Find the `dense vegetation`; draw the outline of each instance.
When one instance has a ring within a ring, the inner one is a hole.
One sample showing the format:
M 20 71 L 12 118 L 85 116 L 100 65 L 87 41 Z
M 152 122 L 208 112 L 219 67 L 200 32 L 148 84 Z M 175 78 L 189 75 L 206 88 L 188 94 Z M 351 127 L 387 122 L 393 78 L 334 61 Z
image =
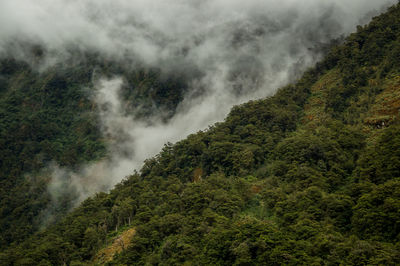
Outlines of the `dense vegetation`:
M 162 76 L 160 70 L 150 69 L 130 68 L 110 60 L 101 61 L 101 57 L 94 55 L 80 55 L 79 64 L 71 62 L 57 64 L 40 72 L 35 71 L 33 65 L 11 58 L 1 58 L 0 64 L 0 247 L 24 238 L 38 229 L 42 221 L 40 217 L 50 200 L 47 190 L 48 177 L 37 174 L 42 168 L 54 161 L 63 166 L 74 168 L 86 161 L 96 160 L 106 155 L 103 137 L 100 133 L 96 107 L 91 99 L 93 88 L 94 71 L 103 76 L 126 76 L 130 78 L 124 82 L 123 96 L 127 102 L 127 113 L 137 109 L 134 104 L 142 106 L 136 115 L 143 117 L 150 115 L 155 108 L 170 110 L 169 114 L 164 112 L 166 119 L 172 115 L 186 88 L 181 78 L 171 76 L 167 78 Z M 70 201 L 65 198 L 65 204 L 61 204 L 56 214 L 62 215 L 68 210 Z M 37 61 L 45 60 L 45 53 L 33 50 Z M 132 102 L 131 97 L 137 100 Z
M 89 199 L 58 223 L 19 244 L 15 244 L 0 254 L 1 264 L 8 265 L 82 265 L 102 262 L 98 255 L 99 250 L 128 228 L 135 228 L 136 232 L 128 245 L 108 263 L 112 265 L 172 265 L 176 264 L 197 265 L 275 265 L 279 264 L 334 265 L 394 265 L 400 263 L 400 55 L 400 3 L 350 36 L 343 44 L 333 48 L 324 60 L 311 69 L 295 84 L 281 89 L 272 97 L 247 103 L 233 108 L 226 120 L 175 144 L 167 144 L 159 155 L 147 161 L 141 171 L 127 178 L 109 193 L 100 193 Z

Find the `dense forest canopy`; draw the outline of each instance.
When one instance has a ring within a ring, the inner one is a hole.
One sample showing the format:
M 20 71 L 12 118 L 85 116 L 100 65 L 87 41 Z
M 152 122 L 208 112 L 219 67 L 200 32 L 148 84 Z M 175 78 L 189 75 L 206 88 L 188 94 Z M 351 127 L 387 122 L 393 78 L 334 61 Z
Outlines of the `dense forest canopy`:
M 106 155 L 106 148 L 96 124 L 95 108 L 85 94 L 82 83 L 90 87 L 93 67 L 107 77 L 121 71 L 127 71 L 127 76 L 141 80 L 142 89 L 132 90 L 136 81 L 127 81 L 123 91 L 125 98 L 142 97 L 145 102 L 166 108 L 173 113 L 187 90 L 187 84 L 177 76 L 167 79 L 157 70 L 119 69 L 115 62 L 96 62 L 96 56 L 86 55 L 87 65 L 57 68 L 53 71 L 36 72 L 23 61 L 5 59 L 1 63 L 0 93 L 1 153 L 1 243 L 0 261 L 2 265 L 90 265 L 97 264 L 120 265 L 277 265 L 281 264 L 332 265 L 398 265 L 400 261 L 400 4 L 396 4 L 365 26 L 361 26 L 343 41 L 330 47 L 324 59 L 311 68 L 296 82 L 280 89 L 272 96 L 235 106 L 224 121 L 191 135 L 175 144 L 167 143 L 159 154 L 147 160 L 140 170 L 127 177 L 108 193 L 100 192 L 86 200 L 67 215 L 63 215 L 69 208 L 68 193 L 58 207 L 59 221 L 36 233 L 35 218 L 51 199 L 45 192 L 47 179 L 26 178 L 22 173 L 39 171 L 51 157 L 62 165 L 73 168 L 83 161 L 95 160 Z M 145 107 L 137 116 L 145 117 L 154 109 Z M 12 89 L 29 87 L 35 90 Z M 25 191 L 32 191 L 26 199 Z
M 255 0 L 250 2 L 217 0 L 204 2 L 170 0 L 156 3 L 133 1 L 102 1 L 86 0 L 82 2 L 61 0 L 53 1 L 5 0 L 0 2 L 0 47 L 0 247 L 4 248 L 14 242 L 19 243 L 37 231 L 56 221 L 87 197 L 97 192 L 109 190 L 126 176 L 141 168 L 144 160 L 157 154 L 165 143 L 178 141 L 225 118 L 232 106 L 273 94 L 279 87 L 297 79 L 307 69 L 343 39 L 342 35 L 352 31 L 357 23 L 364 22 L 394 0 L 387 0 L 376 3 L 356 0 L 349 4 L 342 0 L 327 3 L 311 0 L 301 5 L 287 2 L 276 5 L 272 2 Z

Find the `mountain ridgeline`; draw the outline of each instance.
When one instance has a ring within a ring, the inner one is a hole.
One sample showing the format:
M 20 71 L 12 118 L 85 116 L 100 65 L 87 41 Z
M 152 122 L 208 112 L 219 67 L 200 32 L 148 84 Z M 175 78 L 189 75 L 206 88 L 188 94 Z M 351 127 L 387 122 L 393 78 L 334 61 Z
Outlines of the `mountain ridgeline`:
M 57 223 L 36 234 L 9 246 L 0 253 L 1 265 L 248 265 L 400 265 L 400 3 L 346 38 L 343 44 L 333 47 L 323 60 L 304 74 L 296 83 L 282 88 L 273 96 L 234 107 L 226 119 L 175 144 L 167 144 L 158 155 L 147 160 L 140 172 L 132 174 L 108 193 L 99 193 L 88 199 Z M 9 102 L 1 102 L 1 108 L 7 108 L 20 101 L 13 117 L 1 117 L 1 123 L 10 123 L 1 132 L 2 147 L 11 142 L 30 141 L 29 149 L 47 149 L 56 158 L 67 156 L 69 165 L 101 155 L 103 150 L 90 119 L 82 113 L 73 125 L 58 123 L 60 116 L 53 119 L 57 127 L 43 136 L 35 136 L 33 126 L 43 126 L 35 122 L 35 115 L 26 116 L 40 102 L 34 97 L 52 97 L 62 85 L 54 72 L 36 87 L 44 89 L 31 96 L 35 104 L 17 99 L 23 91 L 16 90 L 0 92 L 11 94 Z M 30 151 L 20 150 L 17 154 L 2 148 L 2 173 L 19 176 L 18 172 L 28 167 L 31 172 L 36 168 L 37 159 L 29 157 Z M 29 228 L 18 227 L 18 222 L 28 226 L 27 217 L 18 215 L 11 199 L 2 200 L 2 218 L 11 213 L 18 218 L 10 224 L 2 220 L 2 230 L 9 232 L 1 237 L 4 245 L 15 227 L 29 232 Z M 1 82 L 13 82 L 7 87 L 30 83 L 32 72 L 27 69 L 7 79 L 2 77 Z M 73 99 L 81 93 L 75 85 L 70 89 L 72 98 L 56 105 L 80 103 L 77 108 L 90 109 L 89 101 Z M 56 148 L 57 143 L 64 145 L 81 145 L 82 152 L 74 155 Z M 9 166 L 6 159 L 10 156 L 26 156 L 21 165 Z M 27 116 L 30 120 L 23 128 L 13 128 L 12 123 Z M 43 200 L 32 198 L 26 204 L 32 208 L 41 204 Z M 9 75 L 13 75 L 12 67 L 25 68 L 8 61 Z M 1 195 L 11 195 L 3 183 Z M 36 115 L 53 116 L 50 110 Z M 16 179 L 20 186 L 29 181 Z M 45 90 L 55 83 L 54 90 Z M 83 75 L 81 70 L 69 69 Z M 42 101 L 51 106 L 52 101 Z

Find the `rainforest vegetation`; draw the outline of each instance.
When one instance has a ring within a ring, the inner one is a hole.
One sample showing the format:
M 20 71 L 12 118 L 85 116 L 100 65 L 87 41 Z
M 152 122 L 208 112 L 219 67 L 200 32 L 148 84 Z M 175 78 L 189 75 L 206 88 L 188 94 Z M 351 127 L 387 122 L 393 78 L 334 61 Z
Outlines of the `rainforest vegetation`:
M 80 69 L 66 67 L 62 73 L 52 72 L 36 73 L 20 62 L 4 60 L 1 64 L 0 92 L 1 220 L 1 265 L 86 265 L 98 264 L 121 265 L 374 265 L 400 265 L 400 3 L 374 19 L 369 25 L 361 26 L 342 43 L 331 48 L 324 59 L 308 71 L 295 83 L 279 89 L 275 95 L 234 107 L 226 119 L 175 144 L 167 144 L 158 155 L 147 160 L 141 170 L 126 178 L 108 193 L 99 193 L 88 199 L 58 222 L 34 234 L 34 218 L 41 206 L 46 204 L 45 180 L 27 180 L 22 172 L 39 170 L 51 156 L 63 165 L 74 166 L 80 161 L 97 159 L 105 151 L 90 111 L 92 107 L 81 86 L 89 82 L 90 61 Z M 177 103 L 185 89 L 178 79 L 164 80 L 155 71 L 142 74 L 138 72 L 130 74 L 155 84 L 160 106 Z M 104 256 L 104 251 L 132 229 L 134 233 L 127 242 L 119 241 L 121 248 L 110 257 Z M 101 71 L 108 74 L 114 71 L 111 64 L 103 64 Z M 181 87 L 170 95 L 168 86 Z M 143 98 L 155 96 L 143 89 Z M 33 86 L 38 90 L 23 90 Z M 59 103 L 59 93 L 65 100 Z
M 58 64 L 44 71 L 35 71 L 30 64 L 10 58 L 0 60 L 0 209 L 0 246 L 22 239 L 34 232 L 41 226 L 41 213 L 50 202 L 50 196 L 47 190 L 48 177 L 44 177 L 38 174 L 42 168 L 53 162 L 57 163 L 61 166 L 75 168 L 84 162 L 98 159 L 106 156 L 104 141 L 98 127 L 97 106 L 91 101 L 93 86 L 91 81 L 94 75 L 112 76 L 117 74 L 129 77 L 123 89 L 123 95 L 131 105 L 126 106 L 127 113 L 139 103 L 141 107 L 135 116 L 142 117 L 148 116 L 154 109 L 159 108 L 170 111 L 164 113 L 167 119 L 173 112 L 187 87 L 180 78 L 172 76 L 162 77 L 158 69 L 141 69 L 123 66 L 112 60 L 99 61 L 99 55 L 89 54 L 78 54 L 73 57 L 79 57 L 79 65 L 72 60 L 66 64 Z M 70 207 L 69 200 L 65 199 L 65 203 L 55 212 L 62 216 Z M 43 58 L 43 52 L 37 47 L 30 47 L 38 62 Z M 137 101 L 129 101 L 130 98 L 141 99 Z

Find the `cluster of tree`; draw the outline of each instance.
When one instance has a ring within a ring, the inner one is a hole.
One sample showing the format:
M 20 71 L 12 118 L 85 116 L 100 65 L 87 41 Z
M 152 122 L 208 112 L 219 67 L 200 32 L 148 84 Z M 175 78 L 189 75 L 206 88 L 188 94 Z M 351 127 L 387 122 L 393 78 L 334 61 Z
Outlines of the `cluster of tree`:
M 91 99 L 91 93 L 94 85 L 92 81 L 98 77 L 128 76 L 130 80 L 125 80 L 122 90 L 124 99 L 129 105 L 128 113 L 140 105 L 140 112 L 135 112 L 137 116 L 151 115 L 152 110 L 159 108 L 168 109 L 171 116 L 187 88 L 182 78 L 171 76 L 167 78 L 163 76 L 160 70 L 128 67 L 116 61 L 104 60 L 98 55 L 75 55 L 80 60 L 54 65 L 38 72 L 34 63 L 30 64 L 11 58 L 0 58 L 0 248 L 25 238 L 37 230 L 41 222 L 39 218 L 50 200 L 47 190 L 48 177 L 40 174 L 40 170 L 48 166 L 53 160 L 62 166 L 73 168 L 87 161 L 92 161 L 105 156 L 105 145 L 100 132 L 98 113 Z M 41 48 L 37 46 L 33 53 L 38 56 L 37 60 L 45 60 L 46 54 L 36 50 Z M 58 211 L 61 216 L 69 209 L 69 200 L 65 198 L 65 205 Z M 174 85 L 174 90 L 169 88 Z
M 18 244 L 14 244 L 0 254 L 0 263 L 6 265 L 81 265 L 90 264 L 97 251 L 123 230 L 134 226 L 136 232 L 129 246 L 112 260 L 109 265 L 254 265 L 302 264 L 313 265 L 398 265 L 400 261 L 400 120 L 398 115 L 391 123 L 379 128 L 366 124 L 364 120 L 387 84 L 395 82 L 400 72 L 395 50 L 400 46 L 400 3 L 346 39 L 345 43 L 333 48 L 326 59 L 305 74 L 296 84 L 280 89 L 275 96 L 234 107 L 226 120 L 173 145 L 169 144 L 155 157 L 147 160 L 141 171 L 127 178 L 108 193 L 100 193 L 88 199 L 60 222 Z M 318 109 L 324 119 L 317 120 L 309 119 L 310 104 L 319 94 L 326 95 Z M 330 81 L 316 91 L 321 79 Z M 357 112 L 351 118 L 348 112 Z

